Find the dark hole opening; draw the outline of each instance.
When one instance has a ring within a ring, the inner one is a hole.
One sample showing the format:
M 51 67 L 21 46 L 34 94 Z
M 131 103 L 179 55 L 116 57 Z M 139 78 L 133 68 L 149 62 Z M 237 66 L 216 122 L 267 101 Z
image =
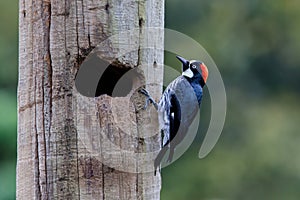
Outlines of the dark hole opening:
M 81 94 L 88 97 L 97 97 L 105 94 L 114 97 L 124 97 L 128 95 L 132 89 L 133 85 L 133 81 L 138 75 L 135 69 L 133 69 L 118 62 L 109 63 L 104 60 L 99 58 L 96 53 L 93 53 L 84 61 L 80 67 L 76 77 L 75 84 L 77 91 Z
M 131 69 L 125 68 L 120 68 L 120 66 L 117 66 L 113 64 L 110 64 L 104 72 L 99 81 L 97 87 L 95 95 L 97 97 L 101 95 L 106 94 L 113 97 L 124 97 L 128 95 L 132 88 L 132 78 L 134 78 L 127 75 L 129 74 L 125 74 Z

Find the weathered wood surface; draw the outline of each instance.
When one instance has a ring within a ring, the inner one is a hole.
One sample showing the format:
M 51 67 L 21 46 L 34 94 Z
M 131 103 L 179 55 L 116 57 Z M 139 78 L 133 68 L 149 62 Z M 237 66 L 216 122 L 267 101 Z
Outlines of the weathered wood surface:
M 20 0 L 20 7 L 19 20 L 20 24 L 18 107 L 18 150 L 17 173 L 17 199 L 159 199 L 160 194 L 160 176 L 154 176 L 151 167 L 150 157 L 132 153 L 144 153 L 159 149 L 159 137 L 152 137 L 158 130 L 156 116 L 153 109 L 147 111 L 141 110 L 145 99 L 134 90 L 145 84 L 157 100 L 160 96 L 163 74 L 163 30 L 149 32 L 146 27 L 164 28 L 164 0 L 158 0 L 72 0 Z M 117 59 L 121 67 L 138 68 L 139 77 L 133 81 L 133 90 L 125 97 L 117 97 L 113 98 L 107 95 L 93 98 L 88 98 L 79 94 L 74 85 L 76 75 L 82 63 L 90 52 L 100 44 L 104 47 L 98 51 L 98 56 L 112 62 L 120 52 L 127 53 L 129 48 L 135 51 L 123 55 Z M 114 144 L 121 148 L 119 152 L 113 149 Z M 122 35 L 117 34 L 128 30 L 134 30 Z M 124 154 L 124 149 L 128 150 L 131 154 Z M 109 138 L 111 143 L 106 142 L 105 137 Z

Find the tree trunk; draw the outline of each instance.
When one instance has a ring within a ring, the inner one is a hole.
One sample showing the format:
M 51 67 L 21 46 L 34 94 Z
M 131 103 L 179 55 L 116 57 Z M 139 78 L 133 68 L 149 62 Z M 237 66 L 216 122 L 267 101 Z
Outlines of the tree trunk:
M 17 173 L 17 199 L 159 199 L 161 183 L 160 174 L 153 176 L 153 160 L 155 152 L 159 151 L 160 140 L 156 113 L 153 108 L 149 110 L 142 110 L 145 98 L 137 92 L 138 88 L 145 86 L 157 100 L 160 96 L 163 76 L 163 48 L 164 0 L 101 0 L 73 0 L 20 0 L 19 26 L 19 71 L 18 106 L 18 150 Z M 80 92 L 75 83 L 78 74 L 91 54 L 108 62 L 115 69 L 115 74 L 102 74 L 108 76 L 103 80 L 108 81 L 118 74 L 126 74 L 132 72 L 129 76 L 131 83 L 129 92 L 122 96 L 118 96 L 105 92 L 98 97 L 87 97 Z

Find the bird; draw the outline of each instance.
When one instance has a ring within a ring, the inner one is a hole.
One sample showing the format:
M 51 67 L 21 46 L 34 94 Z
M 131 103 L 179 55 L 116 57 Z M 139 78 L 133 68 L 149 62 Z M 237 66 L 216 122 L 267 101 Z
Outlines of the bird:
M 172 81 L 165 89 L 158 103 L 153 99 L 147 90 L 143 88 L 138 91 L 146 97 L 146 102 L 143 109 L 147 109 L 149 104 L 153 104 L 158 113 L 159 124 L 161 131 L 162 142 L 160 150 L 154 161 L 154 176 L 158 167 L 160 171 L 160 166 L 165 154 L 169 151 L 167 162 L 171 162 L 173 159 L 175 149 L 185 137 L 191 124 L 196 116 L 196 115 L 199 110 L 203 94 L 203 88 L 206 84 L 208 76 L 208 68 L 202 61 L 194 60 L 189 60 L 177 55 L 176 57 L 182 64 L 182 74 Z

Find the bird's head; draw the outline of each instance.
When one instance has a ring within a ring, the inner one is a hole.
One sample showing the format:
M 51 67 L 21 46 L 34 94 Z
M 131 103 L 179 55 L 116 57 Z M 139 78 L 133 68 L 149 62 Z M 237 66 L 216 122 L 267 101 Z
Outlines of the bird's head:
M 205 85 L 208 77 L 208 70 L 206 66 L 203 62 L 195 60 L 191 60 L 189 61 L 179 56 L 175 56 L 181 61 L 182 65 L 182 75 L 191 79 L 192 78 L 198 78 L 198 77 L 202 79 L 201 81 L 203 81 L 203 85 Z

